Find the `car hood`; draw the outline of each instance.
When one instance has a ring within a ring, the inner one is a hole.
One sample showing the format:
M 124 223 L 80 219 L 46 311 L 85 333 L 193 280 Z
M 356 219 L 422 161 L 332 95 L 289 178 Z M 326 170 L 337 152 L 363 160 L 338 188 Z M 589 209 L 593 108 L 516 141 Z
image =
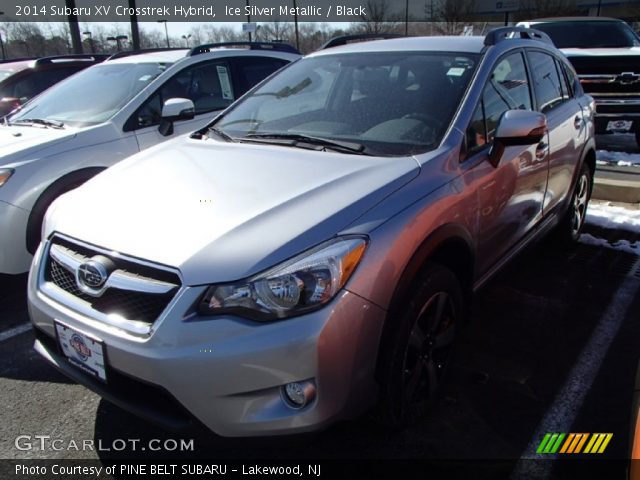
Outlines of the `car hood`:
M 27 159 L 32 155 L 43 149 L 51 146 L 71 139 L 76 136 L 77 130 L 71 128 L 57 129 L 40 126 L 34 126 L 0 125 L 0 166 L 13 166 L 12 163 L 20 160 Z
M 587 48 L 589 49 L 581 48 L 564 48 L 560 50 L 568 57 L 580 57 L 584 56 L 595 57 L 605 57 L 618 56 L 622 57 L 635 56 L 640 56 L 640 47 L 628 47 L 624 48 Z
M 225 143 L 216 141 L 180 138 L 138 154 L 95 177 L 81 187 L 59 198 L 50 209 L 45 234 L 54 231 L 131 256 L 179 268 L 186 284 L 193 285 L 237 280 L 257 273 L 337 234 L 351 222 L 418 174 L 420 169 L 414 158 L 383 158 L 314 151 L 276 146 Z

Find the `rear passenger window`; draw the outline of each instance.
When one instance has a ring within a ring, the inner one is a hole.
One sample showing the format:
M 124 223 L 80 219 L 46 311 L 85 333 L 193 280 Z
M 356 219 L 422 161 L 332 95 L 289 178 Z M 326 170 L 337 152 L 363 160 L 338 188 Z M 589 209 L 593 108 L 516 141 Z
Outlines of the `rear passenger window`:
M 560 82 L 562 91 L 562 94 L 563 100 L 567 100 L 571 97 L 568 85 L 566 79 L 565 75 L 560 64 L 559 64 L 557 60 L 554 60 L 556 64 L 556 67 Z
M 563 89 L 554 58 L 546 53 L 538 52 L 529 52 L 529 56 L 531 63 L 532 71 L 535 72 L 534 79 L 534 88 L 536 95 L 538 110 L 543 113 L 548 112 L 556 106 L 563 102 Z
M 569 92 L 569 96 L 572 97 L 576 96 L 575 92 L 579 90 L 579 81 L 572 68 L 567 65 L 563 62 L 558 62 L 564 72 L 565 76 L 568 81 Z

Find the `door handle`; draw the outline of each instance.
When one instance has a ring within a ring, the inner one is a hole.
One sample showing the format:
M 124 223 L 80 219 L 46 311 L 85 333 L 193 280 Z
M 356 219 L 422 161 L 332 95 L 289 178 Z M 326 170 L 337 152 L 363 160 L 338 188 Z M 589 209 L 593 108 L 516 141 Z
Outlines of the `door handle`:
M 535 155 L 537 160 L 538 160 L 542 161 L 547 155 L 549 151 L 549 145 L 545 142 L 541 142 L 537 145 Z
M 583 121 L 581 116 L 579 115 L 577 115 L 574 119 L 574 126 L 576 129 L 580 129 Z

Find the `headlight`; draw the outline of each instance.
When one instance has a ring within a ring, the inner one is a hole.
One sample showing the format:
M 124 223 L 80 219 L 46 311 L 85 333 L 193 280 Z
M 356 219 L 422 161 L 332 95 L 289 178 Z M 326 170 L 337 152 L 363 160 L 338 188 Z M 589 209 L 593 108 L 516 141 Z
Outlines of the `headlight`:
M 14 170 L 10 169 L 0 169 L 0 187 L 3 186 L 10 177 L 14 172 Z
M 360 261 L 368 241 L 362 237 L 340 237 L 322 244 L 246 281 L 229 284 L 212 285 L 206 292 L 199 305 L 199 313 L 206 315 L 232 313 L 256 320 L 265 321 L 298 315 L 320 307 L 330 301 L 346 283 Z

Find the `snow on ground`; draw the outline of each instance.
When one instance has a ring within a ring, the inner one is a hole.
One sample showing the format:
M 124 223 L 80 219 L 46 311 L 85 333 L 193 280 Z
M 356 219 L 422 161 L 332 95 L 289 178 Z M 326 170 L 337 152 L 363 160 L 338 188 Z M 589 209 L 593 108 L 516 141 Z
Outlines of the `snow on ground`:
M 619 151 L 597 150 L 596 155 L 598 165 L 610 165 L 640 167 L 640 154 L 636 153 L 631 153 Z
M 588 233 L 582 233 L 579 242 L 583 244 L 612 249 L 640 256 L 640 246 L 639 242 L 630 242 L 627 240 L 619 240 L 612 243 L 608 240 L 596 237 Z
M 593 225 L 608 229 L 618 229 L 620 228 L 631 231 L 640 231 L 640 208 L 629 205 L 615 204 L 608 202 L 591 201 L 588 208 L 586 222 Z
M 632 232 L 640 232 L 640 208 L 632 205 L 614 205 L 609 202 L 604 202 L 592 201 L 589 206 L 586 219 L 587 224 L 610 230 L 624 230 Z M 614 249 L 640 255 L 640 242 L 621 239 L 612 243 L 606 239 L 598 238 L 589 233 L 583 233 L 580 238 L 581 243 Z

